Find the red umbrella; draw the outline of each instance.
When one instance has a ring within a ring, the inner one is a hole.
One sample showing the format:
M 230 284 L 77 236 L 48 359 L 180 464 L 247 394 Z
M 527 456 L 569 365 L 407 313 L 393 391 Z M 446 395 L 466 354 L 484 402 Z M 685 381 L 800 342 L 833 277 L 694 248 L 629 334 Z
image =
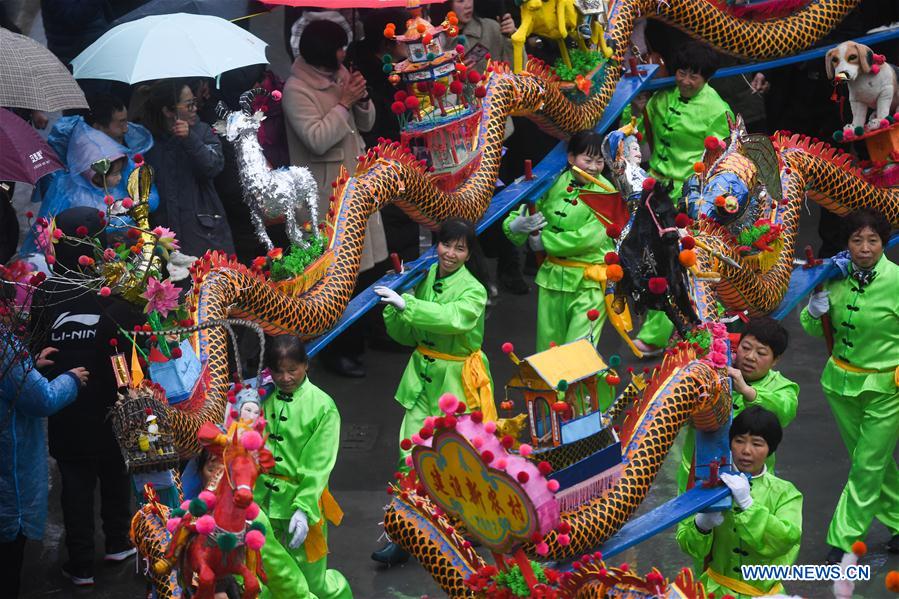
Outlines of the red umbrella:
M 54 152 L 30 125 L 10 111 L 0 108 L 0 148 L 4 149 L 0 153 L 0 180 L 25 182 L 33 185 L 43 176 L 64 168 L 64 166 Z
M 260 0 L 263 4 L 270 5 L 283 5 L 295 7 L 311 7 L 335 10 L 344 9 L 366 9 L 389 8 L 407 8 L 409 4 L 409 0 Z M 442 2 L 444 0 L 418 0 L 418 4 L 426 4 Z

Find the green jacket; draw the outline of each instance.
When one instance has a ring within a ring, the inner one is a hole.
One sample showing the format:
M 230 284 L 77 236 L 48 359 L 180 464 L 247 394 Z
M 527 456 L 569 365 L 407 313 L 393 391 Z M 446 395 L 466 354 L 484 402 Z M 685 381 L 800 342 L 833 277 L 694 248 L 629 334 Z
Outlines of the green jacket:
M 579 262 L 603 265 L 605 253 L 615 250 L 615 242 L 606 235 L 604 224 L 584 202 L 576 201 L 580 189 L 608 193 L 608 191 L 590 183 L 582 187 L 573 182 L 573 173 L 567 169 L 536 203 L 536 209 L 544 215 L 547 225 L 541 230 L 541 238 L 547 255 Z M 558 265 L 544 259 L 535 280 L 537 285 L 545 289 L 570 292 L 575 291 L 581 286 L 599 288 L 599 282 L 584 278 L 584 268 Z M 507 237 L 516 245 L 523 245 L 527 239 L 527 234 L 514 233 L 508 228 L 518 213 L 513 211 L 504 220 L 503 229 Z M 598 179 L 613 189 L 611 184 L 600 175 Z M 566 191 L 569 186 L 573 187 L 572 191 Z
M 484 333 L 484 320 L 487 298 L 486 289 L 464 266 L 454 273 L 441 279 L 437 278 L 437 265 L 433 265 L 423 281 L 416 286 L 414 294 L 406 293 L 402 296 L 406 303 L 405 310 L 399 311 L 389 304 L 384 311 L 384 319 L 388 334 L 399 343 L 414 347 L 423 346 L 433 351 L 464 358 L 481 349 Z M 463 362 L 432 358 L 415 351 L 409 361 L 395 395 L 396 400 L 407 410 L 422 399 L 431 403 L 436 408 L 440 395 L 451 392 L 463 401 L 465 397 L 462 381 Z M 489 377 L 489 366 L 486 356 L 482 357 L 484 365 Z
M 832 357 L 828 360 L 821 377 L 822 387 L 833 394 L 854 397 L 865 391 L 892 394 L 897 390 L 894 372 L 899 364 L 899 302 L 896 297 L 899 286 L 899 267 L 884 256 L 875 266 L 876 277 L 862 290 L 852 277 L 827 282 L 824 286 L 829 292 L 830 309 L 829 314 L 834 334 L 833 357 L 859 368 L 883 371 L 876 373 L 854 373 L 837 366 Z M 823 337 L 823 327 L 820 319 L 813 318 L 805 308 L 800 318 L 803 329 L 815 336 Z
M 710 135 L 726 139 L 730 136 L 727 115 L 733 115 L 730 107 L 711 86 L 705 85 L 696 96 L 688 100 L 681 98 L 677 87 L 658 92 L 648 101 L 645 112 L 648 126 L 651 132 L 652 154 L 649 164 L 653 176 L 674 182 L 673 200 L 678 201 L 684 181 L 692 175 L 694 163 L 702 160 L 705 138 Z
M 736 507 L 724 513 L 724 522 L 709 533 L 703 533 L 696 526 L 693 518 L 682 521 L 677 527 L 676 539 L 681 549 L 701 564 L 710 555 L 708 567 L 718 573 L 742 581 L 741 565 L 790 565 L 794 563 L 799 551 L 802 530 L 802 495 L 793 484 L 767 472 L 751 480 L 752 507 L 744 511 Z M 738 599 L 747 596 L 724 587 L 710 579 L 707 573 L 703 573 L 701 579 L 707 591 L 719 597 L 729 593 Z M 764 591 L 769 590 L 778 582 L 774 580 L 745 581 Z
M 340 415 L 331 397 L 309 381 L 308 376 L 292 395 L 276 392 L 267 395 L 263 401 L 262 412 L 267 421 L 268 440 L 267 445 L 274 457 L 275 467 L 269 472 L 260 475 L 254 490 L 255 500 L 270 519 L 289 519 L 297 509 L 303 509 L 311 528 L 322 519 L 319 501 L 336 461 L 340 435 Z

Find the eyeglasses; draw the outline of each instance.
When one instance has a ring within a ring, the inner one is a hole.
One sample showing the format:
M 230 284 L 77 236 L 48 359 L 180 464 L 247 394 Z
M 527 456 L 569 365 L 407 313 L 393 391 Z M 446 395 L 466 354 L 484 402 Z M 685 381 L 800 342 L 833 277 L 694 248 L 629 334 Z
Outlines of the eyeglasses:
M 181 102 L 176 105 L 179 106 L 183 106 L 189 110 L 193 110 L 198 108 L 198 102 L 196 99 L 192 99 L 185 102 Z

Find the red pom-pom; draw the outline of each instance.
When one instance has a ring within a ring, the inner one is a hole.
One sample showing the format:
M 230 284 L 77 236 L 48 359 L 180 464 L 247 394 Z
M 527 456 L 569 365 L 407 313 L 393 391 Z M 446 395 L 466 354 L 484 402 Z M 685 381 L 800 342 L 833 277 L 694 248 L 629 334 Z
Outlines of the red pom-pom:
M 885 579 L 885 585 L 888 590 L 894 593 L 899 593 L 899 571 L 893 570 L 888 572 Z
M 867 548 L 866 544 L 862 541 L 857 541 L 852 544 L 851 549 L 852 553 L 859 557 L 863 557 L 867 552 Z
M 463 89 L 463 85 L 461 81 L 456 80 L 450 83 L 449 91 L 455 95 L 458 95 L 462 93 Z
M 503 447 L 507 449 L 511 448 L 514 442 L 514 438 L 510 435 L 506 435 L 501 439 L 501 443 Z
M 666 293 L 668 288 L 668 284 L 667 280 L 663 277 L 651 277 L 648 282 L 648 287 L 650 292 L 654 294 L 659 295 Z
M 113 338 L 109 339 L 109 345 L 113 347 L 117 347 L 118 343 L 118 341 L 116 338 Z
M 486 464 L 490 464 L 494 459 L 494 457 L 493 453 L 488 450 L 485 450 L 481 455 L 482 459 Z
M 76 235 L 80 237 L 86 237 L 88 234 L 88 230 L 86 226 L 82 225 L 76 228 Z
M 404 113 L 406 110 L 406 104 L 401 101 L 396 101 L 391 104 L 391 109 L 393 113 L 398 115 Z
M 183 353 L 181 349 L 178 347 L 176 347 L 171 350 L 171 356 L 176 359 L 181 358 Z
M 483 420 L 483 414 L 480 410 L 476 410 L 472 412 L 471 411 L 470 417 L 473 422 L 477 423 L 481 423 Z
M 514 345 L 510 342 L 506 342 L 502 344 L 501 348 L 504 353 L 509 354 L 513 352 L 514 350 Z
M 409 438 L 405 438 L 400 442 L 400 446 L 403 451 L 409 451 L 412 447 L 412 442 Z
M 479 83 L 481 79 L 481 75 L 475 70 L 469 70 L 467 76 L 467 78 L 470 83 L 475 84 Z
M 622 232 L 621 227 L 616 224 L 611 224 L 606 227 L 605 231 L 607 236 L 613 239 L 617 239 L 621 236 Z
M 706 150 L 710 151 L 715 150 L 719 148 L 719 141 L 717 137 L 713 136 L 707 136 L 704 141 L 704 146 Z
M 408 109 L 417 109 L 420 105 L 419 99 L 415 96 L 408 96 L 405 100 L 405 104 Z
M 516 477 L 519 483 L 524 484 L 528 482 L 529 481 L 529 477 L 528 473 L 524 471 L 520 471 L 517 475 Z
M 599 318 L 600 314 L 598 310 L 596 309 L 591 309 L 587 311 L 587 317 L 590 322 L 595 321 Z
M 687 250 L 691 250 L 695 248 L 695 239 L 691 236 L 686 236 L 681 239 L 681 245 L 682 249 Z
M 565 520 L 561 521 L 557 528 L 558 532 L 563 534 L 567 534 L 571 531 L 571 527 L 569 523 Z
M 692 224 L 692 219 L 685 213 L 678 213 L 675 218 L 675 225 L 679 228 L 686 228 Z
M 540 473 L 544 476 L 549 475 L 552 471 L 552 466 L 546 461 L 542 461 L 538 463 L 538 469 Z
M 477 86 L 474 91 L 474 93 L 475 97 L 480 98 L 484 98 L 486 95 L 486 87 L 482 86 Z
M 433 84 L 433 88 L 432 90 L 435 96 L 442 96 L 446 93 L 447 89 L 446 85 L 438 81 Z
M 656 184 L 656 180 L 652 177 L 648 177 L 642 182 L 642 187 L 644 191 L 650 191 L 654 188 Z
M 135 165 L 136 166 L 140 166 L 144 163 L 144 159 L 141 153 L 137 153 L 133 155 L 133 161 Z
M 395 92 L 394 96 L 394 100 L 398 102 L 404 102 L 405 100 L 408 95 L 404 90 L 399 90 Z
M 619 264 L 620 260 L 619 255 L 615 252 L 607 252 L 604 256 L 604 262 L 606 265 L 615 264 Z

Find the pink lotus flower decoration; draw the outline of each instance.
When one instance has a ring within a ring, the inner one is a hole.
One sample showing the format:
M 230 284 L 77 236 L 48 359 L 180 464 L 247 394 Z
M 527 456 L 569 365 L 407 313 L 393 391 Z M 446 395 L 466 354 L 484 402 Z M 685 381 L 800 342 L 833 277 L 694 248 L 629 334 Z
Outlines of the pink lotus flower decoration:
M 151 277 L 147 282 L 147 291 L 140 296 L 148 301 L 144 311 L 146 314 L 156 310 L 163 318 L 167 317 L 169 311 L 176 309 L 178 306 L 179 290 L 169 280 L 159 281 L 155 277 Z
M 158 226 L 152 232 L 157 238 L 157 247 L 160 248 L 165 258 L 168 259 L 170 251 L 175 251 L 181 248 L 175 236 L 175 233 L 166 227 Z

